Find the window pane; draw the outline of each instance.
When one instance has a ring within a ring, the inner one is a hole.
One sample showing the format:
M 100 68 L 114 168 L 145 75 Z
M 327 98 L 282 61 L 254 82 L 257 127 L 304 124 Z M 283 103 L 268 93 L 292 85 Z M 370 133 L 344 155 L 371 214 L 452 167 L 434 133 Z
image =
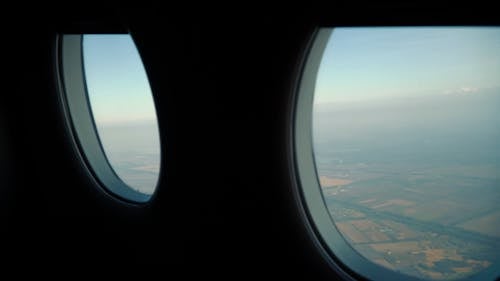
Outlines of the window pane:
M 313 115 L 313 137 L 316 166 L 325 202 L 335 225 L 347 241 L 365 258 L 384 267 L 420 278 L 439 280 L 460 279 L 499 265 L 500 253 L 500 28 L 418 28 L 335 28 L 322 58 L 316 84 Z
M 158 180 L 160 163 L 160 148 L 157 119 L 153 100 L 147 76 L 138 52 L 130 35 L 126 34 L 112 35 L 84 35 L 83 42 L 83 57 L 88 96 L 99 137 L 107 158 L 114 171 L 127 185 L 140 192 L 149 195 L 154 192 Z

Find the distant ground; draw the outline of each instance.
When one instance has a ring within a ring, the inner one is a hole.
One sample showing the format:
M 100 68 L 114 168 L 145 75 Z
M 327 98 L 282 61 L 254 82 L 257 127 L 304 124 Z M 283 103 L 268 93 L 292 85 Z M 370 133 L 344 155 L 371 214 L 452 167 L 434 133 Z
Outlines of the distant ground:
M 102 125 L 98 127 L 99 136 L 107 157 L 112 167 L 119 177 L 129 186 L 145 194 L 152 194 L 155 190 L 159 175 L 160 163 L 160 145 L 157 124 L 153 121 L 141 122 L 121 124 Z
M 498 108 L 500 104 L 500 96 L 478 96 L 472 97 L 462 97 L 458 100 L 433 99 L 383 103 L 333 107 L 315 113 L 314 145 L 316 164 L 327 206 L 336 226 L 345 238 L 363 257 L 382 266 L 424 279 L 447 280 L 464 278 L 486 269 L 500 266 L 500 132 Z

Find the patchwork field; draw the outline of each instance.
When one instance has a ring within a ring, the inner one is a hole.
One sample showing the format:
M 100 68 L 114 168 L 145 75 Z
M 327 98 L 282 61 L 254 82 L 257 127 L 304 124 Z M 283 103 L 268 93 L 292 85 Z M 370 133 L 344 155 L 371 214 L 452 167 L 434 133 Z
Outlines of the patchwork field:
M 448 178 L 440 178 L 441 183 L 435 181 L 431 183 L 420 178 L 421 182 L 414 186 L 404 175 L 387 177 L 380 176 L 372 180 L 360 180 L 356 178 L 342 179 L 322 177 L 323 189 L 328 207 L 337 227 L 347 241 L 359 252 L 371 261 L 385 267 L 425 279 L 450 280 L 469 276 L 490 267 L 499 260 L 500 232 L 500 213 L 495 202 L 500 198 L 488 198 L 489 193 L 470 195 L 468 190 L 470 181 L 464 180 L 464 186 L 459 183 L 450 184 Z M 464 204 L 464 196 L 485 202 L 483 205 Z M 401 189 L 401 185 L 410 186 Z

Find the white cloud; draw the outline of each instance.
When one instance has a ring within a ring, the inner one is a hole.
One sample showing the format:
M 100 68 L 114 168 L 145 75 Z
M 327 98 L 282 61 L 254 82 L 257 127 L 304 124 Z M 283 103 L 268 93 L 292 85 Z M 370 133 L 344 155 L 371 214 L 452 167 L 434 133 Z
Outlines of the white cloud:
M 477 92 L 478 92 L 479 89 L 475 87 L 466 87 L 464 86 L 457 89 L 449 89 L 444 91 L 443 93 L 446 95 L 464 95 L 473 94 Z

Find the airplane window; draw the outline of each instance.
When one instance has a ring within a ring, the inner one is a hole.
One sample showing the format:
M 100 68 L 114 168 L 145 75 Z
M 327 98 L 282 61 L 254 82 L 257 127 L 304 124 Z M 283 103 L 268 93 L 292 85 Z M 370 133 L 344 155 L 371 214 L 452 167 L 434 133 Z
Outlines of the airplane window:
M 145 202 L 149 200 L 156 188 L 159 177 L 160 163 L 160 139 L 155 107 L 148 79 L 138 51 L 130 34 L 87 34 L 85 35 L 64 35 L 62 41 L 63 77 L 67 103 L 77 138 L 84 156 L 97 179 L 105 189 L 124 199 L 139 202 Z
M 107 157 L 114 170 L 126 184 L 145 194 L 153 194 L 158 178 L 160 163 L 160 151 L 158 129 L 155 110 L 149 83 L 140 57 L 130 35 L 84 35 L 83 42 L 83 56 L 86 81 L 91 108 L 100 139 Z
M 370 279 L 383 280 L 406 278 L 437 280 L 494 280 L 499 277 L 500 257 L 500 27 L 382 27 L 376 28 L 346 28 L 322 29 L 323 44 L 317 61 L 309 105 L 313 109 L 308 120 L 312 134 L 313 165 L 316 182 L 302 183 L 304 189 L 318 187 L 321 199 L 307 202 L 327 209 L 334 230 L 321 232 L 334 255 L 347 256 L 345 264 Z M 335 234 L 342 238 L 333 241 Z M 337 246 L 343 243 L 349 247 Z

